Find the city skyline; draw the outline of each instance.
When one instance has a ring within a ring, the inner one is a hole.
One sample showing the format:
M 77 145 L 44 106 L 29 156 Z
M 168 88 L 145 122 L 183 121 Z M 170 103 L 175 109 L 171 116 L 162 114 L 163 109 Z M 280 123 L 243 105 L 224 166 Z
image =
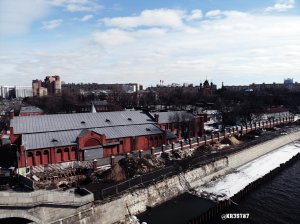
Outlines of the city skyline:
M 221 87 L 222 80 L 225 85 L 246 85 L 252 83 L 282 83 L 284 78 L 300 78 L 300 28 L 299 1 L 290 0 L 266 1 L 218 1 L 214 0 L 200 1 L 191 0 L 185 1 L 140 1 L 52 0 L 31 0 L 23 1 L 5 0 L 0 2 L 0 47 L 1 85 L 29 85 L 34 77 L 39 79 L 49 74 L 60 75 L 65 83 L 76 82 L 120 83 L 137 82 L 149 86 L 158 84 L 161 79 L 165 84 L 178 83 L 189 83 L 198 84 L 207 78 Z

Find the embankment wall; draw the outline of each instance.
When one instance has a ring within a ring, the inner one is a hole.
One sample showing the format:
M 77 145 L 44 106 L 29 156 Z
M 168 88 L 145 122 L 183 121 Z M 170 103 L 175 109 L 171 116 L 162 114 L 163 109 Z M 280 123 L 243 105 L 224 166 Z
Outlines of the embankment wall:
M 179 195 L 202 185 L 208 182 L 213 178 L 223 175 L 242 165 L 289 143 L 300 139 L 300 131 L 298 131 L 293 133 L 285 135 L 279 137 L 254 146 L 205 165 L 190 171 L 185 172 L 158 182 L 152 185 L 142 189 L 138 189 L 123 195 L 119 198 L 112 201 L 95 206 L 94 209 L 93 216 L 88 217 L 81 221 L 88 223 L 111 224 L 124 219 L 128 215 L 136 215 L 145 211 L 149 207 L 154 207 Z

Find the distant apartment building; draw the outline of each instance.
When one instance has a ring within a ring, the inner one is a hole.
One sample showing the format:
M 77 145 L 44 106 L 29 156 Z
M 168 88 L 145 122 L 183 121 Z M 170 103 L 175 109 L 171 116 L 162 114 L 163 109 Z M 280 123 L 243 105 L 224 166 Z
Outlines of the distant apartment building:
M 7 98 L 5 99 L 12 98 L 22 98 L 29 97 L 33 95 L 32 87 L 28 86 L 1 86 L 0 89 L 0 96 L 3 98 Z
M 40 80 L 37 79 L 32 81 L 32 86 L 33 96 L 41 96 L 52 95 L 61 94 L 61 81 L 59 76 L 46 76 L 44 82 Z
M 253 91 L 257 92 L 269 90 L 285 90 L 294 91 L 292 92 L 300 91 L 300 83 L 296 82 L 291 78 L 287 78 L 286 80 L 285 78 L 283 83 L 277 83 L 265 84 L 267 83 L 257 84 L 253 83 L 249 85 L 228 86 L 222 86 L 222 88 L 231 91 L 240 91 L 253 92 Z
M 89 83 L 83 84 L 85 83 L 74 84 L 76 83 L 67 83 L 69 84 L 64 84 L 62 88 L 71 92 L 74 92 L 79 93 L 82 95 L 87 95 L 91 94 L 98 95 L 103 95 L 101 94 L 108 95 L 113 92 L 124 93 L 133 93 L 143 89 L 143 86 L 137 83 L 131 83 L 117 84 L 119 83 L 113 84 L 107 84 Z

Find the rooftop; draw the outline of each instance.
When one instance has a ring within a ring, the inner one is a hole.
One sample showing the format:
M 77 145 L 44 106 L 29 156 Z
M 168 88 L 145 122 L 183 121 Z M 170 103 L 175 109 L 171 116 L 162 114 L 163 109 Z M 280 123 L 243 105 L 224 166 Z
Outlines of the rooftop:
M 107 139 L 119 138 L 135 136 L 141 136 L 157 134 L 161 134 L 164 132 L 154 124 L 138 124 L 136 125 L 108 127 L 90 129 L 76 130 L 71 130 L 52 132 L 25 134 L 22 135 L 22 145 L 24 145 L 26 150 L 31 149 L 54 147 L 58 147 L 68 145 L 76 144 L 77 137 L 83 135 L 89 131 L 93 131 L 99 134 L 105 134 Z
M 37 107 L 33 106 L 25 106 L 21 107 L 20 113 L 34 113 L 43 112 L 43 110 Z
M 75 130 L 90 129 L 107 127 L 126 126 L 142 124 L 153 124 L 154 122 L 148 115 L 140 111 L 117 111 L 113 112 L 89 113 L 65 114 L 61 114 L 38 116 L 32 116 L 14 117 L 11 121 L 10 126 L 13 128 L 14 134 L 27 134 L 34 133 L 53 132 L 71 130 Z
M 157 114 L 159 115 L 159 123 L 163 123 L 161 124 L 167 123 L 178 122 L 182 122 L 184 120 L 189 120 L 193 118 L 194 118 L 194 116 L 193 114 L 186 111 L 169 111 L 167 112 L 160 112 L 150 113 L 153 118 L 154 118 L 156 113 Z

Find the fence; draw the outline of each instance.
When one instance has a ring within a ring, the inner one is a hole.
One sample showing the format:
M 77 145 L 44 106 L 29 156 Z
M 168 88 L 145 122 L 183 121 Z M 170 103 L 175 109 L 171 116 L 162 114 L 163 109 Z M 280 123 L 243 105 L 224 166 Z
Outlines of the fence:
M 109 196 L 117 195 L 129 189 L 134 188 L 141 186 L 146 186 L 155 181 L 171 176 L 174 172 L 174 168 L 173 166 L 169 166 L 152 172 L 144 175 L 138 176 L 117 184 L 115 185 L 101 190 L 101 198 L 103 199 Z
M 281 131 L 279 130 L 270 135 L 263 136 L 258 139 L 255 139 L 249 142 L 244 143 L 233 148 L 225 148 L 220 151 L 216 151 L 215 153 L 206 154 L 201 156 L 195 157 L 190 157 L 180 160 L 173 160 L 171 165 L 149 173 L 130 179 L 112 186 L 105 188 L 101 190 L 101 195 L 96 198 L 99 199 L 104 199 L 108 197 L 117 195 L 127 190 L 138 187 L 146 186 L 149 184 L 174 175 L 202 166 L 206 164 L 226 157 L 232 154 L 243 150 L 259 143 L 264 142 L 273 138 L 280 135 Z

